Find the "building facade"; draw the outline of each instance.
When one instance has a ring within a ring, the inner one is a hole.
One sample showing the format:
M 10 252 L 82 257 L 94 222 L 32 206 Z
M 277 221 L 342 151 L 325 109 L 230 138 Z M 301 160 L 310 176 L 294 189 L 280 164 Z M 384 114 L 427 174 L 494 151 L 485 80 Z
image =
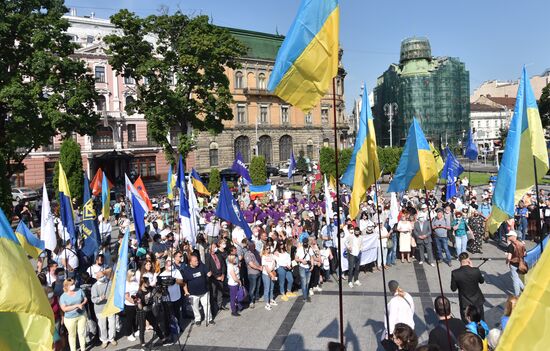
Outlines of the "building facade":
M 491 97 L 511 98 L 515 98 L 517 93 L 519 83 L 519 79 L 515 81 L 504 81 L 492 80 L 484 82 L 477 88 L 474 90 L 470 101 L 473 103 L 482 96 Z M 550 69 L 546 69 L 542 74 L 533 76 L 529 79 L 536 99 L 538 100 L 542 93 L 542 89 L 550 83 Z
M 457 58 L 447 57 L 432 57 L 429 39 L 416 37 L 403 40 L 401 44 L 400 64 L 393 64 L 378 78 L 374 93 L 374 101 L 373 112 L 377 138 L 377 142 L 382 146 L 390 145 L 390 138 L 393 145 L 403 145 L 407 135 L 413 116 L 419 120 L 427 137 L 432 140 L 445 139 L 449 142 L 457 141 L 468 128 L 470 115 L 469 106 L 469 72 L 465 69 L 465 64 Z M 392 110 L 393 114 L 391 132 L 388 116 L 388 107 L 394 104 L 398 105 Z
M 266 88 L 278 49 L 284 40 L 283 36 L 229 28 L 230 32 L 249 48 L 245 57 L 240 58 L 241 66 L 238 70 L 226 69 L 234 99 L 233 107 L 234 119 L 225 123 L 225 130 L 216 136 L 206 132 L 193 132 L 196 146 L 187 158 L 187 168 L 194 167 L 200 171 L 208 171 L 214 167 L 222 169 L 231 166 L 237 152 L 241 153 L 248 164 L 254 154 L 264 155 L 268 163 L 276 166 L 284 164 L 290 157 L 292 150 L 297 155 L 302 153 L 311 160 L 318 160 L 320 147 L 334 145 L 333 121 L 333 111 L 336 110 L 338 135 L 341 141 L 347 140 L 348 130 L 344 112 L 344 85 L 345 71 L 341 66 L 336 81 L 336 102 L 334 106 L 332 91 L 323 98 L 318 106 L 306 114 L 269 93 Z M 168 164 L 161 149 L 148 137 L 146 120 L 142 114 L 130 114 L 125 111 L 126 104 L 137 98 L 137 82 L 132 78 L 126 78 L 111 68 L 103 39 L 106 35 L 116 33 L 116 28 L 107 20 L 91 17 L 80 17 L 73 11 L 66 18 L 71 22 L 67 34 L 80 46 L 73 57 L 84 61 L 95 77 L 96 89 L 100 96 L 95 107 L 102 117 L 94 136 L 74 136 L 81 146 L 84 168 L 91 177 L 100 166 L 114 183 L 123 185 L 125 173 L 151 180 L 165 180 L 168 169 Z M 59 159 L 60 139 L 54 138 L 50 145 L 33 151 L 24 161 L 26 172 L 14 176 L 12 185 L 38 187 L 44 182 L 51 184 L 55 162 Z M 175 146 L 177 142 L 177 131 L 168 136 Z

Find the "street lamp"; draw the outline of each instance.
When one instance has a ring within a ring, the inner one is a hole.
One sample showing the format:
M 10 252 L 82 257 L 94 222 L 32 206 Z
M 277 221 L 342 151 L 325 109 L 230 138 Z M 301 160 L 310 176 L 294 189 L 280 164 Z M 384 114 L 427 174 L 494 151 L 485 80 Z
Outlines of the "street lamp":
M 390 147 L 394 146 L 393 145 L 392 127 L 393 121 L 393 117 L 397 114 L 398 108 L 398 104 L 394 102 L 392 103 L 386 103 L 383 108 L 384 109 L 384 113 L 388 118 L 389 123 L 390 143 Z

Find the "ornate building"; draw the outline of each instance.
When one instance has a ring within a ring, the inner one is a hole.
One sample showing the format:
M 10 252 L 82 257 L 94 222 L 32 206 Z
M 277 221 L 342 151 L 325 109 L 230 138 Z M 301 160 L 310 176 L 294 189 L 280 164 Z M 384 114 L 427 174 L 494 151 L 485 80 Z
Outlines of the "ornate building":
M 212 167 L 223 168 L 230 167 L 237 152 L 241 152 L 247 163 L 255 153 L 264 155 L 269 164 L 278 165 L 285 163 L 293 150 L 296 155 L 303 151 L 304 155 L 312 160 L 318 160 L 319 149 L 325 145 L 333 145 L 334 136 L 332 127 L 333 109 L 337 111 L 339 140 L 346 141 L 348 128 L 344 118 L 344 83 L 345 71 L 341 66 L 336 82 L 336 106 L 333 105 L 332 94 L 325 96 L 319 105 L 307 115 L 268 92 L 266 88 L 278 49 L 283 42 L 284 36 L 228 28 L 230 32 L 248 47 L 248 52 L 241 60 L 242 67 L 237 70 L 226 69 L 234 97 L 233 110 L 235 119 L 226 123 L 224 132 L 218 135 L 201 132 L 195 134 L 196 147 L 187 158 L 187 167 L 194 167 L 200 171 L 209 171 Z M 147 123 L 143 115 L 126 113 L 125 105 L 136 97 L 136 81 L 132 78 L 125 78 L 110 67 L 103 38 L 117 31 L 109 21 L 91 16 L 79 17 L 73 9 L 67 19 L 71 23 L 67 33 L 79 47 L 73 57 L 84 61 L 94 75 L 99 96 L 95 109 L 103 116 L 94 136 L 74 136 L 81 146 L 84 168 L 91 177 L 100 166 L 106 172 L 109 178 L 117 184 L 124 184 L 124 173 L 141 175 L 144 179 L 165 180 L 168 169 L 168 165 L 162 150 L 148 138 Z M 38 187 L 44 182 L 51 184 L 55 162 L 59 159 L 60 140 L 56 138 L 47 146 L 33 151 L 24 162 L 26 171 L 13 177 L 13 185 Z M 176 143 L 177 131 L 168 137 Z

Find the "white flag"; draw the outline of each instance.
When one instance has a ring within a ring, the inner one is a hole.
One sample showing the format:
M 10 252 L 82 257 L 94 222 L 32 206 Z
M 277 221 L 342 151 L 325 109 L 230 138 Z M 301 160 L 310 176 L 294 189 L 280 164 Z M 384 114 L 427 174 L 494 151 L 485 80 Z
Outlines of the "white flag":
M 41 211 L 41 230 L 40 239 L 45 242 L 45 248 L 51 251 L 54 251 L 57 245 L 56 232 L 55 234 L 54 218 L 51 212 L 50 202 L 49 200 L 45 183 L 44 182 L 43 189 L 43 195 Z
M 329 185 L 327 181 L 326 175 L 324 175 L 324 188 L 325 208 L 325 215 L 327 226 L 330 222 L 330 219 L 333 218 L 333 211 L 332 198 L 330 192 Z
M 129 201 L 132 201 L 132 195 L 134 195 L 138 201 L 140 203 L 146 214 L 149 210 L 149 209 L 146 203 L 132 183 L 126 174 L 125 175 L 125 180 L 126 196 Z
M 398 223 L 399 207 L 399 206 L 395 192 L 391 192 L 390 207 L 388 223 L 392 229 L 394 225 Z
M 187 185 L 188 195 L 189 211 L 190 215 L 189 222 L 190 232 L 188 236 L 188 240 L 193 247 L 195 247 L 198 228 L 198 218 L 200 210 L 194 190 L 193 184 L 189 176 Z

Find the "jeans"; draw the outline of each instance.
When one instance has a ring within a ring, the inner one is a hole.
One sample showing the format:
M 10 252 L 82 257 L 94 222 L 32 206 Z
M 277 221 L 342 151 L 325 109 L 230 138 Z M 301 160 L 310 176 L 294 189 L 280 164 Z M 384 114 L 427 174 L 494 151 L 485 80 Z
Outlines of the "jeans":
M 190 297 L 192 304 L 192 308 L 195 322 L 201 322 L 201 316 L 199 307 L 199 303 L 202 305 L 205 316 L 205 320 L 209 322 L 212 321 L 212 318 L 209 300 L 209 294 L 208 292 L 202 295 L 191 295 Z
M 290 292 L 292 291 L 292 287 L 294 279 L 293 278 L 292 272 L 291 270 L 287 270 L 283 267 L 278 267 L 277 270 L 278 275 L 279 289 L 280 295 L 285 295 L 286 291 Z M 286 286 L 285 285 L 286 282 Z
M 513 284 L 514 292 L 514 296 L 519 296 L 521 292 L 524 288 L 524 285 L 519 276 L 518 271 L 518 267 L 511 265 L 510 266 L 510 271 Z
M 86 342 L 85 338 L 86 332 L 86 315 L 82 315 L 74 318 L 65 318 L 64 323 L 68 333 L 68 338 L 70 349 L 72 351 L 77 351 L 76 344 L 76 340 L 77 334 L 79 342 L 81 351 L 84 351 L 86 348 Z
M 230 305 L 232 313 L 236 313 L 242 308 L 241 304 L 237 301 L 237 295 L 239 287 L 239 285 L 229 285 L 230 301 Z
M 262 272 L 262 279 L 264 287 L 264 293 L 263 295 L 264 299 L 265 304 L 269 304 L 272 299 L 273 301 L 273 298 L 274 282 L 273 282 L 268 274 L 263 274 Z
M 260 279 L 261 273 L 257 274 L 248 275 L 249 289 L 248 288 L 250 303 L 255 303 L 259 298 Z
M 102 342 L 111 342 L 115 340 L 116 331 L 115 318 L 115 314 L 108 317 L 102 317 L 101 314 L 96 314 L 99 330 L 99 337 Z
M 308 297 L 309 291 L 308 286 L 309 288 L 309 283 L 311 275 L 311 272 L 309 268 L 305 268 L 301 266 L 299 268 L 301 282 L 302 294 L 304 299 Z
M 518 238 L 518 240 L 524 240 L 528 232 L 528 222 L 527 218 L 522 216 L 519 220 L 519 223 L 517 232 L 519 233 Z
M 155 332 L 160 339 L 164 339 L 164 334 L 161 330 L 157 321 L 157 320 L 152 311 L 146 311 L 140 310 L 142 311 L 137 311 L 137 319 L 139 331 L 139 339 L 141 344 L 145 344 L 145 332 L 146 320 L 152 326 Z M 114 340 L 114 338 L 110 340 Z
M 444 237 L 435 237 L 438 259 L 442 259 L 445 263 L 449 263 L 451 260 L 451 256 L 448 245 L 448 238 Z M 443 259 L 442 252 L 443 249 L 445 253 L 446 259 Z
M 467 248 L 467 242 L 468 238 L 467 235 L 463 235 L 461 236 L 455 236 L 456 248 L 456 254 L 458 255 L 463 252 L 466 252 Z
M 359 256 L 355 256 L 351 255 L 348 251 L 348 281 L 351 283 L 358 280 L 359 271 L 360 265 L 360 254 Z
M 396 258 L 397 242 L 397 238 L 395 234 L 392 234 L 390 238 L 387 240 L 391 240 L 393 244 L 392 248 L 388 250 L 387 259 L 387 264 L 390 265 L 391 263 L 391 265 L 395 264 Z

